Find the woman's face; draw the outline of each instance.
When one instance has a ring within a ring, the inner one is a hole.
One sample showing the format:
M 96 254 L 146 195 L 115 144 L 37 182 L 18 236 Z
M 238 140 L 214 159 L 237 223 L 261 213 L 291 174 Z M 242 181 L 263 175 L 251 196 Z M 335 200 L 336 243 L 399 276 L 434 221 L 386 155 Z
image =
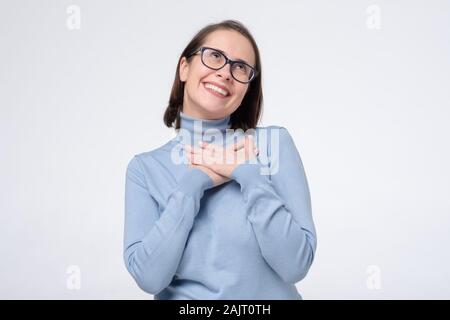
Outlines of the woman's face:
M 249 84 L 244 84 L 237 81 L 231 76 L 230 63 L 219 70 L 214 70 L 207 67 L 201 62 L 201 57 L 200 52 L 192 57 L 189 64 L 184 56 L 180 62 L 180 80 L 185 83 L 182 111 L 190 116 L 202 119 L 218 119 L 223 118 L 233 113 L 240 105 L 247 91 Z M 233 30 L 217 30 L 209 34 L 202 45 L 208 47 L 221 50 L 229 59 L 234 60 L 242 59 L 252 66 L 255 66 L 255 55 L 250 41 L 238 32 Z M 210 83 L 223 88 L 229 93 L 226 96 L 216 93 L 205 87 L 205 83 Z

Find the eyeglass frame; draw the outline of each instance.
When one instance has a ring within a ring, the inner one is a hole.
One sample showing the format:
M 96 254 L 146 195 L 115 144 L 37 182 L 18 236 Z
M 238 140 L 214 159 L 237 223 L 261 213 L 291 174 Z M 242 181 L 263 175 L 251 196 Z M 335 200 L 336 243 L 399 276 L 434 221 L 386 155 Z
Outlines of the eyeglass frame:
M 247 63 L 241 60 L 233 60 L 228 58 L 223 51 L 220 50 L 215 48 L 207 47 L 203 46 L 194 51 L 187 55 L 187 59 L 194 55 L 196 55 L 200 50 L 201 52 L 201 60 L 204 65 L 209 68 L 213 70 L 219 70 L 223 68 L 228 64 L 230 64 L 231 69 L 232 68 L 234 64 L 238 63 L 243 64 L 247 66 L 252 70 L 253 70 L 253 76 L 249 81 L 245 82 L 239 80 L 234 77 L 233 72 L 232 73 L 230 68 L 230 73 L 233 78 L 234 79 L 239 82 L 244 84 L 248 84 L 256 78 L 258 74 L 258 72 L 255 67 L 253 67 Z M 203 52 L 207 49 L 208 49 L 216 51 L 220 53 L 225 59 L 225 64 L 221 67 L 217 69 L 209 66 L 203 61 Z

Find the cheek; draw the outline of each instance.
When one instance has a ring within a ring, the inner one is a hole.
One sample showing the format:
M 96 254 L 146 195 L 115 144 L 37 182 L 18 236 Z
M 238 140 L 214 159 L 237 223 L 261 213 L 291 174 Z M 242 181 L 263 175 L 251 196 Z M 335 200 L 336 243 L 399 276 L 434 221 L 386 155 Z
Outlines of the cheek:
M 200 65 L 195 69 L 194 77 L 193 77 L 195 82 L 196 81 L 198 85 L 199 83 L 200 82 L 201 82 L 207 77 L 214 73 L 215 71 L 206 67 L 207 66 Z
M 240 87 L 236 89 L 235 94 L 235 99 L 239 101 L 242 101 L 247 91 L 247 87 L 245 85 L 244 87 Z
M 189 87 L 193 89 L 199 86 L 202 81 L 206 77 L 210 74 L 212 70 L 202 65 L 193 65 L 188 75 L 187 82 Z

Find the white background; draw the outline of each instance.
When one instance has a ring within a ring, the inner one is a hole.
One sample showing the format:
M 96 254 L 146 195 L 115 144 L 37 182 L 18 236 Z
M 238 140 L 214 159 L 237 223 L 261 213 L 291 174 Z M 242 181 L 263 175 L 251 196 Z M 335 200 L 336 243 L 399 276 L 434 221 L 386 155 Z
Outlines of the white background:
M 138 288 L 126 270 L 122 258 L 125 170 L 132 155 L 159 147 L 173 137 L 173 130 L 163 126 L 162 117 L 167 104 L 179 54 L 198 30 L 206 24 L 231 18 L 240 20 L 251 30 L 259 46 L 263 64 L 264 115 L 261 125 L 281 125 L 286 127 L 294 138 L 304 164 L 310 187 L 318 240 L 316 258 L 308 276 L 296 285 L 305 299 L 387 299 L 450 298 L 450 214 L 449 123 L 450 115 L 450 3 L 446 1 L 215 1 L 14 1 L 0 0 L 0 299 L 80 299 L 153 298 Z M 69 5 L 77 5 L 81 10 L 81 28 L 73 30 L 67 27 Z M 70 290 L 68 268 L 74 264 L 81 272 L 81 288 Z M 373 13 L 371 4 L 380 10 L 380 29 L 373 28 Z

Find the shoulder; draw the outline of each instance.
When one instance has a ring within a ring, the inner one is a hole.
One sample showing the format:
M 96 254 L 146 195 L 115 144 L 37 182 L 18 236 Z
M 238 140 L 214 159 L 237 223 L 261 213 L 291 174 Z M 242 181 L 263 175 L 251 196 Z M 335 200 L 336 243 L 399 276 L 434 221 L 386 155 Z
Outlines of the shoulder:
M 256 127 L 256 133 L 261 135 L 266 132 L 267 133 L 274 135 L 278 134 L 279 135 L 281 139 L 285 139 L 292 138 L 287 128 L 282 126 L 275 125 L 272 125 L 268 126 L 260 126 Z
M 286 127 L 275 125 L 268 126 L 260 126 L 255 129 L 256 137 L 261 143 L 266 144 L 270 147 L 274 144 L 278 144 L 279 147 L 290 147 L 295 146 L 294 140 L 289 131 Z
M 262 152 L 261 156 L 264 161 L 268 161 L 272 165 L 277 166 L 282 161 L 284 165 L 288 165 L 291 163 L 296 163 L 301 161 L 299 150 L 290 132 L 286 127 L 275 125 L 270 125 L 272 126 L 257 127 L 256 133 L 257 145 L 258 149 Z M 266 156 L 268 160 L 265 160 Z
M 171 140 L 161 146 L 151 150 L 139 152 L 134 154 L 128 162 L 127 171 L 131 170 L 144 172 L 146 168 L 149 169 L 153 167 L 159 163 L 164 163 L 165 159 L 169 155 L 174 144 L 174 140 Z
M 286 127 L 273 125 L 272 126 L 260 127 L 256 130 L 258 135 L 257 139 L 258 149 L 263 152 L 259 157 L 260 162 L 268 166 L 271 177 L 285 177 L 284 173 L 290 175 L 293 169 L 303 168 L 303 164 L 298 147 L 297 147 L 293 137 L 290 132 Z

